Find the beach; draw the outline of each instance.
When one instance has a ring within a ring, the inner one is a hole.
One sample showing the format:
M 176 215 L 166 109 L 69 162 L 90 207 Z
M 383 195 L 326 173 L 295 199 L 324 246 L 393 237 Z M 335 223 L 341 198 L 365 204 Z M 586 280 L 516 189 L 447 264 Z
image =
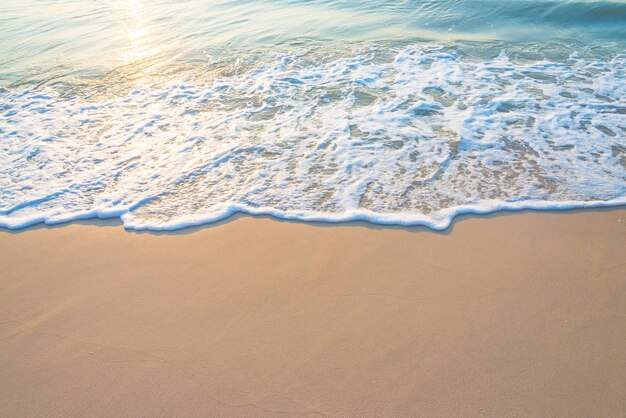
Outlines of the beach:
M 0 417 L 208 417 L 626 417 L 626 1 L 586 0 L 373 0 L 184 0 L 2 0 L 0 12 Z
M 626 403 L 626 208 L 514 213 L 459 217 L 451 228 L 441 233 L 422 228 L 387 227 L 364 224 L 311 224 L 242 215 L 218 224 L 164 233 L 126 231 L 117 221 L 82 221 L 50 227 L 36 226 L 18 232 L 0 231 L 0 315 L 2 342 L 0 353 L 0 415 L 5 416 L 565 416 L 625 416 Z

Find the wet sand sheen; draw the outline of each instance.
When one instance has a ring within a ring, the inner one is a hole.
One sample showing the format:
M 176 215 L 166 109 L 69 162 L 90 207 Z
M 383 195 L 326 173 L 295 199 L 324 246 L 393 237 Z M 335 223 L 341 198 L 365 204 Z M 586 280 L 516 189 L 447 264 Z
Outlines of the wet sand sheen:
M 342 416 L 438 416 L 467 415 L 620 416 L 626 414 L 626 208 L 607 210 L 517 214 L 464 219 L 443 235 L 421 229 L 379 228 L 345 225 L 321 226 L 245 217 L 217 226 L 172 234 L 130 233 L 117 226 L 73 225 L 0 234 L 0 336 L 0 416 L 65 415 L 162 415 L 283 416 L 287 414 Z

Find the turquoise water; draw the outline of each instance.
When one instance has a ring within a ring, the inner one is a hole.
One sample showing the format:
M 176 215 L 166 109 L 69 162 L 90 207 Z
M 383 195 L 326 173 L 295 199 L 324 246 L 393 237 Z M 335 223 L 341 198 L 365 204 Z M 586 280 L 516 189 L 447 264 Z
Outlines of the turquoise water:
M 120 216 L 128 228 L 168 229 L 217 220 L 237 211 L 299 219 L 332 221 L 362 219 L 383 223 L 422 224 L 443 229 L 457 213 L 527 208 L 562 208 L 626 204 L 626 1 L 294 1 L 176 1 L 154 0 L 86 1 L 4 0 L 0 5 L 0 226 L 17 228 L 38 222 L 56 223 L 77 218 Z
M 207 56 L 228 54 L 241 50 L 263 50 L 317 42 L 324 44 L 385 41 L 404 43 L 419 40 L 535 43 L 538 50 L 544 42 L 562 42 L 566 48 L 572 44 L 593 49 L 611 47 L 623 50 L 626 40 L 626 1 L 513 0 L 509 1 L 488 0 L 336 1 L 313 0 L 221 1 L 122 0 L 106 1 L 54 0 L 4 0 L 0 6 L 0 35 L 1 77 L 3 85 L 30 82 L 43 82 L 55 79 L 99 75 L 132 63 L 133 71 L 171 63 L 206 61 Z

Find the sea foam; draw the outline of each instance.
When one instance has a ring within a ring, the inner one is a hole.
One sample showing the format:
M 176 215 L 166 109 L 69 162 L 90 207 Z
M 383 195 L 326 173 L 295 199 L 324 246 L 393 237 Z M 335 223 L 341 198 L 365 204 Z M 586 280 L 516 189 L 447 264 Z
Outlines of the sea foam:
M 275 53 L 271 59 L 249 59 L 227 65 L 201 64 L 175 72 L 172 80 L 147 80 L 130 85 L 63 83 L 8 88 L 0 93 L 0 227 L 21 228 L 41 221 L 50 224 L 91 217 L 120 217 L 126 228 L 163 230 L 217 221 L 237 212 L 267 214 L 286 219 L 333 222 L 359 220 L 385 224 L 422 225 L 443 230 L 457 214 L 526 209 L 563 209 L 626 204 L 626 56 L 616 52 L 607 57 L 572 53 L 560 60 L 511 57 L 505 49 L 487 59 L 473 57 L 462 48 L 446 45 L 413 45 L 389 48 L 373 44 L 338 54 L 302 49 Z

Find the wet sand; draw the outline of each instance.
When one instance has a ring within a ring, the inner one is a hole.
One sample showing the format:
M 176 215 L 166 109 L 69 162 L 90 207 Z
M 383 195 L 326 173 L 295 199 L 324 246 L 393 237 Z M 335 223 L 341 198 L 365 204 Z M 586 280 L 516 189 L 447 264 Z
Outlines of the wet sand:
M 52 227 L 38 227 L 16 233 L 0 230 L 0 416 L 290 416 L 626 416 L 626 208 L 608 210 L 509 214 L 464 218 L 443 234 L 419 228 L 383 228 L 360 225 L 313 225 L 246 216 L 215 226 L 164 234 L 127 232 L 114 223 L 81 223 Z

